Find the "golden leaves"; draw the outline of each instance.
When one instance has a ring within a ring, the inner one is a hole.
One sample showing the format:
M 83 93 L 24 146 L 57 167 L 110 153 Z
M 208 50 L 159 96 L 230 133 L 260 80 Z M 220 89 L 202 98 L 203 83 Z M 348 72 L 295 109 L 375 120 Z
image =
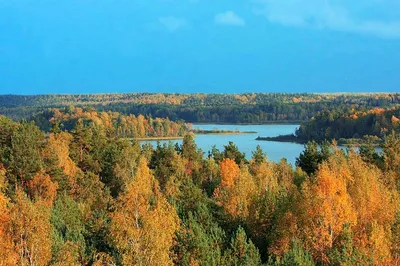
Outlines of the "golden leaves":
M 221 206 L 223 206 L 226 212 L 236 218 L 246 218 L 249 214 L 248 210 L 253 196 L 256 192 L 255 183 L 247 167 L 242 167 L 241 170 L 234 161 L 230 159 L 225 159 L 220 163 L 221 177 L 221 183 L 214 192 L 214 197 Z
M 28 183 L 28 185 L 29 191 L 32 197 L 41 199 L 46 206 L 50 206 L 52 205 L 57 193 L 58 184 L 52 182 L 50 176 L 46 174 L 43 172 L 38 172 Z
M 157 183 L 148 167 L 145 159 L 141 157 L 135 177 L 118 199 L 117 209 L 112 216 L 111 232 L 112 238 L 122 256 L 123 263 L 126 265 L 171 265 L 170 250 L 172 248 L 174 236 L 179 227 L 179 219 L 173 206 L 170 205 L 160 191 Z

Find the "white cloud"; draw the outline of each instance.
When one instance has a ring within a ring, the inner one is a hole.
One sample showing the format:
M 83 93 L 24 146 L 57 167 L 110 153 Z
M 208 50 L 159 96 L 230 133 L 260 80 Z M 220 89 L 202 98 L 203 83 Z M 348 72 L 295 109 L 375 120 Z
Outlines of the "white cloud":
M 227 12 L 220 13 L 215 16 L 214 21 L 217 24 L 229 25 L 236 26 L 245 26 L 245 20 L 237 15 L 232 11 L 225 11 Z
M 168 31 L 173 32 L 174 32 L 188 25 L 185 19 L 178 18 L 171 16 L 167 16 L 169 17 L 161 17 L 160 16 L 159 21 Z
M 286 26 L 307 27 L 311 27 L 321 29 L 328 29 L 347 32 L 360 33 L 385 38 L 400 38 L 400 11 L 394 11 L 398 5 L 393 0 L 379 1 L 381 0 L 367 1 L 324 0 L 258 0 L 254 10 L 256 14 L 263 15 L 272 23 L 278 23 Z

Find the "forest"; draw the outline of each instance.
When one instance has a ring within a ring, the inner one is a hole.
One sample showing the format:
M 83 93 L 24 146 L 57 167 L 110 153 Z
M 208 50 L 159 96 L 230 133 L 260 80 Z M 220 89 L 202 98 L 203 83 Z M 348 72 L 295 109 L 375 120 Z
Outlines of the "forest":
M 34 95 L 30 96 L 10 95 L 0 95 L 0 114 L 8 116 L 18 121 L 22 119 L 30 119 L 32 115 L 45 111 L 51 108 L 61 108 L 72 106 L 84 108 L 91 107 L 98 111 L 117 112 L 126 115 L 140 115 L 163 118 L 168 118 L 172 121 L 178 121 L 182 120 L 192 123 L 277 123 L 298 123 L 308 121 L 319 112 L 333 109 L 346 112 L 353 110 L 366 111 L 374 107 L 387 108 L 400 104 L 400 94 L 396 93 L 345 94 L 275 93 L 214 94 L 171 94 L 132 93 L 128 94 L 99 94 L 77 95 Z
M 61 130 L 71 131 L 79 124 L 82 126 L 93 123 L 95 125 L 104 129 L 107 134 L 114 137 L 123 138 L 176 137 L 182 137 L 190 132 L 192 126 L 182 121 L 173 122 L 166 118 L 158 118 L 146 117 L 142 115 L 124 115 L 114 112 L 98 112 L 92 108 L 84 108 L 70 106 L 61 109 L 53 108 L 39 113 L 32 116 L 30 120 L 34 122 L 42 131 L 49 132 L 55 127 Z
M 352 110 L 348 112 L 344 112 L 336 109 L 322 111 L 316 114 L 310 121 L 304 122 L 296 132 L 296 136 L 299 140 L 306 141 L 313 140 L 317 141 L 332 140 L 334 139 L 343 141 L 350 140 L 357 142 L 357 140 L 375 142 L 381 142 L 386 135 L 394 131 L 395 132 L 400 133 L 400 107 L 398 106 L 387 108 L 375 108 L 365 111 Z
M 381 152 L 377 153 L 372 146 L 362 146 L 359 151 L 338 149 L 335 142 L 307 143 L 294 168 L 283 159 L 278 163 L 270 162 L 259 146 L 248 161 L 232 141 L 221 150 L 202 151 L 198 149 L 191 134 L 185 134 L 182 145 L 163 144 L 156 147 L 119 137 L 122 132 L 146 125 L 144 117 L 134 116 L 124 117 L 111 113 L 99 113 L 77 108 L 73 110 L 53 110 L 48 121 L 54 121 L 49 132 L 42 131 L 34 121 L 15 121 L 0 115 L 0 265 L 292 265 L 397 265 L 400 257 L 400 135 L 393 131 L 385 135 Z M 126 119 L 125 126 L 115 127 L 115 123 Z M 144 126 L 145 135 L 155 134 L 146 132 L 154 127 Z

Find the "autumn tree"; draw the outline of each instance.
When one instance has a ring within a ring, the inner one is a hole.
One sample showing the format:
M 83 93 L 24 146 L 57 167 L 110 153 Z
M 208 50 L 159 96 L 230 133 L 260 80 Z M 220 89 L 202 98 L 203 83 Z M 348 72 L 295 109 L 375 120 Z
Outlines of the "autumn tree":
M 159 191 L 158 185 L 144 159 L 141 159 L 134 179 L 128 184 L 127 189 L 119 196 L 116 210 L 112 215 L 111 232 L 111 236 L 115 245 L 122 257 L 123 264 L 128 265 L 168 265 L 172 264 L 170 253 L 173 243 L 174 234 L 179 227 L 179 220 L 174 209 Z
M 55 261 L 53 265 L 56 266 L 64 266 L 62 265 L 77 266 L 82 265 L 79 260 L 79 248 L 76 243 L 70 242 L 65 242 L 58 251 L 55 259 L 53 260 Z
M 323 163 L 316 174 L 316 183 L 305 186 L 303 191 L 304 201 L 300 206 L 302 215 L 299 217 L 303 234 L 302 238 L 307 248 L 309 248 L 314 257 L 321 261 L 329 261 L 327 254 L 332 247 L 337 237 L 341 234 L 344 225 L 354 226 L 357 222 L 356 211 L 353 207 L 351 197 L 348 191 L 347 182 L 350 174 L 348 169 L 341 167 L 346 164 L 346 160 L 340 151 L 337 151 L 335 155 L 330 159 L 328 163 Z
M 11 235 L 13 239 L 15 252 L 18 254 L 18 264 L 23 265 L 48 265 L 52 257 L 51 247 L 52 247 L 51 235 L 50 210 L 41 200 L 35 202 L 31 202 L 21 189 L 17 189 L 15 201 L 10 210 Z
M 57 169 L 52 169 L 48 171 L 52 176 L 53 180 L 57 178 L 56 180 L 60 187 L 67 190 L 71 190 L 72 194 L 76 189 L 77 183 L 77 179 L 82 177 L 81 170 L 77 166 L 75 162 L 71 159 L 70 154 L 70 146 L 73 139 L 72 135 L 66 132 L 61 132 L 57 133 L 53 133 L 49 135 L 43 155 L 45 159 L 49 160 L 54 159 L 54 167 Z M 54 172 L 61 170 L 63 175 L 58 175 Z
M 243 166 L 240 170 L 238 166 L 232 159 L 226 159 L 220 163 L 221 175 L 221 183 L 214 192 L 214 196 L 218 203 L 223 206 L 226 212 L 236 218 L 245 219 L 248 215 L 249 206 L 255 192 L 255 186 L 253 178 L 249 172 L 247 166 Z
M 393 188 L 397 188 L 400 192 L 400 134 L 391 134 L 386 137 L 382 148 L 384 153 L 383 155 L 384 161 L 384 165 L 386 173 L 385 180 L 385 184 Z
M 4 266 L 17 264 L 19 254 L 18 253 L 15 247 L 15 243 L 13 239 L 11 224 L 11 216 L 12 214 L 10 208 L 11 205 L 10 200 L 4 193 L 6 189 L 7 185 L 6 180 L 6 172 L 4 168 L 0 165 L 0 265 Z
M 374 263 L 390 262 L 392 258 L 391 254 L 392 238 L 391 228 L 396 219 L 396 202 L 397 194 L 387 188 L 383 182 L 385 179 L 380 170 L 373 165 L 369 165 L 362 160 L 359 155 L 352 152 L 349 154 L 349 158 L 346 165 L 342 165 L 342 168 L 348 168 L 350 172 L 350 177 L 348 180 L 348 190 L 352 198 L 353 205 L 356 211 L 357 217 L 357 225 L 353 228 L 355 245 L 362 251 L 368 254 L 374 259 Z
M 38 172 L 28 183 L 27 185 L 29 194 L 30 194 L 33 199 L 38 199 L 42 200 L 45 205 L 50 206 L 52 205 L 57 193 L 58 184 L 53 182 L 50 177 L 50 176 L 46 174 L 43 172 Z

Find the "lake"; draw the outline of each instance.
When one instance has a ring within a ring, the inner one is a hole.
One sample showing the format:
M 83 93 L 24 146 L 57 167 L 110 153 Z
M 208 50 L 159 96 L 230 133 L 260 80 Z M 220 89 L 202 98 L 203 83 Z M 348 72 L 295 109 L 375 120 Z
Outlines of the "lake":
M 194 124 L 193 129 L 213 130 L 211 129 L 228 130 L 251 131 L 258 133 L 247 134 L 227 135 L 210 134 L 204 135 L 196 135 L 195 141 L 199 148 L 201 148 L 206 155 L 212 148 L 213 144 L 222 152 L 225 146 L 231 141 L 237 145 L 240 151 L 245 153 L 247 159 L 252 158 L 252 153 L 258 144 L 266 154 L 269 160 L 276 162 L 280 162 L 281 158 L 286 158 L 294 167 L 296 159 L 303 150 L 304 146 L 301 144 L 281 142 L 259 141 L 255 140 L 258 136 L 267 137 L 272 137 L 280 135 L 291 134 L 295 132 L 299 125 L 228 125 L 206 124 Z M 177 143 L 181 144 L 182 140 L 169 140 L 165 141 L 160 141 L 161 144 L 171 142 L 174 144 Z M 141 143 L 151 143 L 155 146 L 158 141 L 144 141 Z

